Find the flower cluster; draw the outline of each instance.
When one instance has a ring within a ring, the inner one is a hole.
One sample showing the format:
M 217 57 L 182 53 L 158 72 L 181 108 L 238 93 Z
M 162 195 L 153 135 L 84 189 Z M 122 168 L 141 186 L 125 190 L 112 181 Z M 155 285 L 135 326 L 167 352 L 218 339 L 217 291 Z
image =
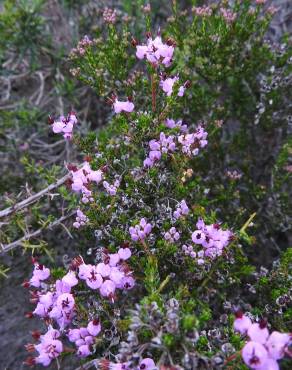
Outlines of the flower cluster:
M 138 59 L 142 59 L 146 58 L 150 63 L 156 66 L 161 62 L 165 67 L 169 67 L 171 64 L 174 51 L 174 44 L 170 41 L 164 45 L 160 36 L 158 36 L 153 40 L 150 36 L 147 41 L 147 45 L 136 45 L 136 55 Z
M 58 325 L 63 330 L 72 320 L 75 315 L 75 301 L 73 296 L 71 292 L 72 287 L 78 284 L 78 280 L 77 279 L 74 272 L 70 271 L 61 279 L 57 280 L 54 286 L 49 287 L 46 285 L 42 287 L 41 291 L 34 292 L 33 297 L 38 304 L 33 312 L 33 314 L 42 318 L 46 318 L 54 320 Z
M 110 185 L 107 181 L 103 181 L 103 186 L 108 194 L 112 196 L 116 195 L 118 189 L 120 185 L 120 180 L 115 180 L 113 185 Z
M 220 8 L 220 12 L 222 16 L 228 24 L 233 23 L 235 20 L 237 16 L 237 14 L 233 12 L 232 11 L 232 10 L 224 8 Z
M 246 365 L 251 369 L 264 370 L 278 370 L 279 368 L 277 361 L 283 358 L 288 351 L 288 347 L 292 342 L 292 335 L 287 333 L 281 333 L 277 331 L 273 331 L 270 335 L 265 319 L 258 323 L 252 323 L 250 318 L 241 312 L 237 312 L 235 321 L 234 322 L 234 330 L 244 335 L 248 336 L 250 340 L 246 343 L 242 350 L 242 357 Z
M 240 173 L 236 170 L 230 171 L 232 170 L 227 170 L 226 172 L 226 176 L 230 178 L 232 180 L 237 180 L 241 179 L 242 175 L 241 173 Z
M 179 81 L 179 77 L 177 76 L 172 77 L 162 78 L 160 81 L 160 86 L 167 96 L 171 96 L 173 92 L 173 88 L 175 84 L 175 83 Z M 186 88 L 186 84 L 183 85 L 178 88 L 178 94 L 176 94 L 180 97 L 184 96 L 184 93 Z
M 119 101 L 116 97 L 113 103 L 114 110 L 116 114 L 118 114 L 122 112 L 130 113 L 133 112 L 134 108 L 134 104 L 130 101 L 129 100 L 125 101 Z
M 133 227 L 130 227 L 129 230 L 131 238 L 134 241 L 142 241 L 151 233 L 152 229 L 152 225 L 149 223 L 146 222 L 148 221 L 144 218 L 142 218 L 139 224 Z
M 180 120 L 179 119 L 176 123 L 173 119 L 166 119 L 165 124 L 166 127 L 171 129 L 176 128 L 177 128 L 182 132 L 187 132 L 187 125 L 182 122 L 184 121 Z
M 88 356 L 92 353 L 90 347 L 95 341 L 95 337 L 101 332 L 101 326 L 100 322 L 98 318 L 95 318 L 95 319 L 89 322 L 87 326 L 88 327 L 83 327 L 74 329 L 70 329 L 68 333 L 68 337 L 69 341 L 75 343 L 75 344 L 77 348 L 77 355 L 82 358 Z
M 189 213 L 189 209 L 187 205 L 185 200 L 182 200 L 178 205 L 173 215 L 175 219 L 178 219 L 182 217 L 187 215 Z
M 93 42 L 86 34 L 78 43 L 77 47 L 72 49 L 69 56 L 71 59 L 75 58 L 79 56 L 83 56 L 85 53 L 87 48 L 91 46 L 93 43 Z
M 109 24 L 113 24 L 116 23 L 116 19 L 117 13 L 115 9 L 111 9 L 107 7 L 106 7 L 103 12 L 103 18 L 105 22 Z
M 94 290 L 99 289 L 100 296 L 111 298 L 109 299 L 114 300 L 114 296 L 116 289 L 124 289 L 129 290 L 135 285 L 135 281 L 130 270 L 124 262 L 131 257 L 131 253 L 130 249 L 126 247 L 127 248 L 120 248 L 117 253 L 111 254 L 105 254 L 104 258 L 104 262 L 99 263 L 96 265 L 82 263 L 79 267 L 78 277 L 86 282 L 88 287 Z
M 37 288 L 41 286 L 41 282 L 49 278 L 50 276 L 50 270 L 43 265 L 36 262 L 36 261 L 32 261 L 34 262 L 34 268 L 33 275 L 29 282 L 31 286 L 36 287 L 38 287 Z
M 187 134 L 182 135 L 178 136 L 178 141 L 182 146 L 182 152 L 189 156 L 194 156 L 198 155 L 199 151 L 200 148 L 204 148 L 208 143 L 207 138 L 208 134 L 204 129 L 202 126 L 199 126 L 196 131 L 195 133 Z
M 208 258 L 213 259 L 221 255 L 222 255 L 223 250 L 229 243 L 233 235 L 231 231 L 222 229 L 219 224 L 215 224 L 207 225 L 205 223 L 202 219 L 199 219 L 196 225 L 197 229 L 192 234 L 192 240 L 195 244 L 203 247 L 202 251 L 198 252 L 198 253 L 201 258 L 200 252 L 201 252 L 203 256 Z
M 94 182 L 98 184 L 102 181 L 103 177 L 103 172 L 100 170 L 95 171 L 91 169 L 90 164 L 86 161 L 80 169 L 73 167 L 68 167 L 71 171 L 71 177 L 72 175 L 71 183 L 71 187 L 73 191 L 82 193 L 82 203 L 88 203 L 89 201 L 93 201 L 92 193 L 88 187 L 90 182 Z
M 210 6 L 204 6 L 200 7 L 194 7 L 192 8 L 192 12 L 197 16 L 207 17 L 212 15 L 213 10 L 212 9 Z
M 194 247 L 191 245 L 185 245 L 185 243 L 182 247 L 182 250 L 185 254 L 186 255 L 194 259 L 197 257 L 197 253 L 194 251 Z M 197 263 L 200 265 L 200 264 L 204 264 L 204 259 L 200 257 L 203 257 L 203 254 L 202 256 L 198 254 L 199 259 L 198 257 Z
M 178 143 L 182 146 L 182 152 L 188 156 L 194 156 L 198 155 L 200 148 L 204 148 L 208 143 L 207 138 L 208 134 L 201 125 L 199 126 L 194 133 L 175 136 L 174 135 L 166 136 L 163 131 L 160 134 L 159 140 L 154 140 L 154 139 L 149 142 L 150 151 L 148 157 L 144 161 L 144 167 L 152 167 L 156 162 L 160 160 L 163 153 L 170 153 L 176 151 L 176 145 L 175 140 L 177 139 Z
M 171 243 L 175 243 L 174 242 L 179 240 L 180 238 L 180 234 L 176 229 L 175 227 L 172 227 L 168 230 L 170 231 L 165 232 L 164 237 L 165 240 Z
M 40 341 L 37 345 L 31 344 L 26 345 L 27 352 L 34 352 L 34 351 L 38 352 L 38 356 L 34 357 L 27 358 L 26 364 L 32 365 L 37 364 L 41 364 L 44 366 L 49 366 L 51 362 L 59 356 L 63 351 L 63 344 L 60 340 L 56 339 L 59 338 L 61 334 L 58 330 L 52 328 L 52 326 L 49 326 L 48 331 L 43 335 L 36 335 L 37 339 L 39 337 Z
M 76 113 L 71 112 L 66 116 L 68 117 L 61 116 L 58 120 L 54 121 L 49 120 L 52 125 L 52 129 L 54 133 L 62 133 L 64 138 L 66 139 L 70 139 L 72 138 L 74 125 L 77 124 L 77 118 L 75 114 Z
M 275 14 L 278 10 L 279 9 L 274 6 L 271 6 L 267 8 L 267 13 L 271 15 L 271 16 Z
M 126 244 L 115 253 L 110 254 L 105 251 L 103 254 L 103 261 L 95 265 L 85 264 L 82 257 L 78 257 L 72 265 L 75 270 L 69 270 L 61 279 L 57 279 L 54 283 L 50 282 L 46 282 L 50 276 L 50 270 L 34 260 L 34 269 L 32 278 L 23 286 L 39 288 L 31 292 L 31 302 L 36 304 L 35 310 L 31 313 L 27 313 L 27 317 L 37 316 L 45 320 L 46 323 L 50 323 L 49 331 L 44 335 L 36 337 L 41 339 L 39 345 L 33 345 L 29 344 L 27 348 L 30 352 L 36 351 L 40 354 L 36 357 L 28 359 L 27 363 L 33 364 L 38 363 L 48 366 L 52 360 L 59 356 L 63 349 L 63 345 L 59 337 L 64 334 L 68 337 L 70 341 L 75 343 L 78 357 L 86 357 L 92 353 L 91 346 L 95 343 L 95 338 L 101 331 L 100 319 L 96 318 L 88 323 L 87 327 L 72 327 L 74 323 L 73 319 L 78 315 L 78 311 L 72 289 L 79 284 L 78 278 L 85 281 L 86 285 L 91 289 L 95 290 L 99 289 L 100 295 L 113 301 L 116 289 L 123 289 L 128 290 L 134 287 L 135 281 L 130 270 L 125 262 L 131 257 L 131 251 Z M 52 329 L 54 321 L 59 329 Z
M 73 223 L 73 227 L 77 228 L 77 229 L 81 227 L 79 226 L 83 226 L 86 225 L 86 224 L 89 220 L 87 216 L 79 209 L 78 209 L 76 213 L 77 214 L 76 219 L 77 220 Z
M 151 140 L 149 143 L 150 150 L 149 155 L 144 161 L 144 167 L 152 167 L 156 161 L 160 160 L 163 152 L 164 153 L 173 152 L 176 148 L 174 140 L 175 137 L 173 135 L 167 136 L 162 132 L 161 131 L 159 140 Z

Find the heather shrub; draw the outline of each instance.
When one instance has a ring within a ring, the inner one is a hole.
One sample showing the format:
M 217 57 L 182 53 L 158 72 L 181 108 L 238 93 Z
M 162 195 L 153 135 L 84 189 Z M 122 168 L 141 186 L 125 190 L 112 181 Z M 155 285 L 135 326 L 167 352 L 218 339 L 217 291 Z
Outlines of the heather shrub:
M 66 203 L 66 211 L 71 218 L 72 230 L 81 240 L 70 261 L 61 266 L 48 261 L 47 257 L 34 253 L 32 275 L 24 284 L 30 291 L 33 310 L 26 317 L 40 317 L 43 326 L 33 333 L 34 342 L 26 345 L 31 355 L 26 360 L 27 365 L 41 364 L 47 366 L 56 363 L 59 369 L 66 360 L 74 367 L 79 361 L 84 368 L 113 369 L 278 369 L 291 367 L 291 339 L 289 324 L 291 320 L 291 253 L 287 233 L 290 227 L 289 202 L 290 149 L 289 130 L 289 86 L 290 52 L 286 44 L 272 45 L 265 36 L 274 8 L 264 8 L 264 1 L 242 1 L 230 6 L 226 2 L 184 10 L 173 0 L 172 14 L 161 29 L 152 29 L 153 16 L 149 5 L 143 8 L 145 31 L 137 29 L 138 39 L 131 21 L 120 16 L 115 10 L 107 9 L 103 12 L 103 25 L 81 39 L 69 54 L 70 73 L 78 80 L 92 89 L 103 103 L 103 128 L 86 131 L 77 111 L 50 115 L 47 129 L 76 153 L 65 164 L 66 175 L 59 189 Z

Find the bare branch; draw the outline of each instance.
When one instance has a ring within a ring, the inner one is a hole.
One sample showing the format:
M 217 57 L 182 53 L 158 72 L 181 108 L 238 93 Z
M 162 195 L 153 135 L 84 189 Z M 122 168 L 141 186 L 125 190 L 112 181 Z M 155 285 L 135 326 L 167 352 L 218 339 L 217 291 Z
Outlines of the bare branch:
M 5 245 L 1 244 L 1 249 L 0 254 L 3 254 L 17 247 L 22 245 L 25 241 L 29 240 L 38 236 L 42 233 L 42 231 L 47 229 L 51 229 L 61 224 L 62 226 L 62 222 L 71 217 L 77 212 L 75 211 L 61 217 L 55 221 L 51 223 L 46 227 L 45 226 L 31 233 L 26 235 L 19 239 L 9 244 Z
M 87 370 L 93 367 L 95 367 L 95 369 L 97 369 L 100 362 L 100 360 L 95 359 L 93 360 L 92 360 L 84 364 L 80 367 L 79 367 L 74 370 Z
M 68 174 L 63 177 L 54 183 L 49 185 L 48 187 L 35 194 L 24 200 L 16 204 L 1 211 L 0 212 L 0 218 L 5 217 L 11 214 L 12 213 L 19 211 L 24 208 L 34 203 L 40 199 L 42 197 L 52 190 L 58 187 L 64 183 L 68 179 L 70 175 Z

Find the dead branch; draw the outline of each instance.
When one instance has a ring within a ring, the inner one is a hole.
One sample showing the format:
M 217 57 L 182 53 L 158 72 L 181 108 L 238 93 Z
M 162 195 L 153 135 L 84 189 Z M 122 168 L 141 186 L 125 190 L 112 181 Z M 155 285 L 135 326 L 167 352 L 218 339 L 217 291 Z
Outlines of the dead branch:
M 34 203 L 42 197 L 54 189 L 65 183 L 65 181 L 69 178 L 70 174 L 68 174 L 63 177 L 55 182 L 55 183 L 51 184 L 46 188 L 37 193 L 22 201 L 16 204 L 1 211 L 0 212 L 0 218 L 6 217 L 11 214 L 20 210 Z
M 97 369 L 98 366 L 100 362 L 100 360 L 95 359 L 93 360 L 92 360 L 84 364 L 80 367 L 79 367 L 74 370 L 87 370 L 93 367 L 93 366 Z
M 34 238 L 38 236 L 43 232 L 41 231 L 48 229 L 50 230 L 55 227 L 59 225 L 62 225 L 62 222 L 71 217 L 77 212 L 75 211 L 61 217 L 55 221 L 51 223 L 46 227 L 45 226 L 33 232 L 28 234 L 17 240 L 9 244 L 5 245 L 1 244 L 1 249 L 0 254 L 3 254 L 14 249 L 15 248 L 19 246 L 22 246 L 24 242 Z

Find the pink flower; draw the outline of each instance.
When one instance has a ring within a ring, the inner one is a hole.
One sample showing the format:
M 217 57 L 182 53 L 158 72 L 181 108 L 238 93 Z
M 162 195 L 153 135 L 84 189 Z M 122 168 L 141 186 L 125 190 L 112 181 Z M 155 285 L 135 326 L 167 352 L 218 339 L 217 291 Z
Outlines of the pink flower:
M 236 318 L 233 324 L 234 330 L 239 332 L 242 334 L 246 334 L 248 329 L 249 329 L 252 324 L 250 318 L 244 315 L 240 312 L 236 313 Z
M 35 362 L 43 365 L 44 366 L 48 366 L 51 362 L 54 359 L 58 357 L 63 350 L 63 345 L 61 341 L 55 339 L 60 336 L 60 334 L 57 330 L 51 329 L 49 329 L 48 332 L 40 337 L 40 343 L 36 345 L 35 346 L 35 350 L 40 354 L 35 358 Z
M 180 236 L 179 231 L 178 233 L 175 227 L 171 227 L 169 231 L 164 234 L 164 239 L 171 243 L 173 243 L 177 241 L 178 239 L 179 241 Z
M 70 287 L 76 286 L 78 283 L 78 279 L 76 277 L 76 273 L 72 271 L 70 271 L 62 278 L 62 282 L 66 284 Z
M 250 341 L 243 347 L 242 352 L 242 356 L 245 363 L 248 366 L 252 369 L 264 369 L 263 365 L 264 366 L 268 359 L 268 353 L 264 346 L 260 343 L 252 341 Z
M 152 227 L 150 223 L 147 223 L 147 220 L 144 218 L 142 218 L 139 224 L 134 227 L 130 227 L 129 230 L 131 237 L 133 241 L 144 240 L 148 234 L 149 235 L 151 233 Z
M 126 247 L 127 248 L 121 248 L 118 250 L 118 254 L 119 256 L 122 260 L 126 260 L 130 258 L 132 254 L 130 249 Z
M 135 284 L 135 280 L 134 278 L 130 276 L 127 276 L 122 279 L 122 285 L 124 289 L 129 290 L 133 288 Z
M 98 184 L 102 181 L 103 175 L 102 171 L 101 170 L 97 170 L 95 171 L 90 168 L 90 165 L 88 169 L 89 171 L 87 177 L 89 181 L 92 181 L 96 183 L 97 184 Z
M 92 352 L 90 350 L 89 346 L 86 344 L 81 345 L 78 349 L 77 354 L 77 355 L 82 358 L 86 357 L 92 354 Z
M 171 129 L 176 128 L 177 128 L 182 132 L 186 132 L 187 130 L 187 125 L 182 123 L 184 122 L 182 120 L 178 120 L 176 123 L 173 119 L 166 119 L 165 126 Z
M 89 334 L 95 337 L 96 336 L 100 333 L 101 329 L 101 325 L 99 319 L 95 319 L 91 321 L 90 321 L 87 326 L 87 331 L 88 329 Z
M 179 88 L 178 95 L 180 97 L 184 96 L 185 90 L 186 88 L 184 86 L 180 86 Z
M 139 369 L 142 370 L 152 370 L 156 369 L 156 366 L 154 362 L 151 358 L 146 358 L 142 360 L 139 365 Z
M 173 91 L 173 88 L 177 81 L 179 81 L 178 75 L 173 77 L 169 77 L 164 79 L 161 79 L 160 84 L 160 86 L 162 89 L 167 95 L 167 96 L 171 96 Z M 185 90 L 187 86 L 187 83 L 185 83 L 185 84 L 179 87 L 177 96 L 182 97 L 184 94 Z
M 149 143 L 150 150 L 149 155 L 149 157 L 144 160 L 144 167 L 152 167 L 154 164 L 154 162 L 160 160 L 163 153 L 173 152 L 175 150 L 176 146 L 174 140 L 174 136 L 170 135 L 171 136 L 166 136 L 162 131 L 160 134 L 159 140 L 150 140 Z
M 47 316 L 48 312 L 44 304 L 43 304 L 39 302 L 36 307 L 34 311 L 33 310 L 33 314 L 43 318 Z
M 84 226 L 89 220 L 87 216 L 79 209 L 76 211 L 77 217 L 76 215 L 76 220 L 73 224 L 73 227 L 78 228 L 81 226 Z M 92 171 L 95 172 L 99 172 L 97 171 Z
M 112 196 L 116 195 L 118 188 L 120 185 L 120 181 L 118 180 L 116 180 L 113 185 L 111 185 L 106 181 L 103 182 L 103 185 L 107 193 Z
M 75 303 L 75 301 L 73 295 L 69 293 L 64 293 L 57 298 L 56 307 L 62 311 L 65 312 L 69 312 L 73 310 Z
M 99 263 L 96 267 L 97 272 L 103 277 L 106 277 L 110 275 L 111 269 L 110 265 L 108 264 L 103 263 Z
M 199 219 L 196 226 L 199 228 L 192 233 L 192 240 L 196 245 L 201 245 L 204 249 L 197 252 L 197 255 L 200 260 L 200 263 L 204 263 L 203 261 L 203 257 L 207 257 L 211 259 L 214 259 L 222 254 L 224 249 L 230 242 L 232 234 L 230 230 L 222 230 L 219 224 L 205 225 L 203 220 Z
M 266 343 L 266 347 L 268 350 L 269 355 L 272 359 L 277 360 L 282 359 L 284 356 L 285 349 L 291 342 L 292 337 L 289 334 L 285 333 L 281 333 L 277 331 L 273 331 L 275 332 L 272 332 L 268 339 Z
M 90 274 L 90 270 L 92 266 L 93 265 L 88 265 L 84 263 L 83 262 L 80 266 L 79 264 L 78 271 L 78 277 L 83 280 L 86 280 L 87 276 Z
M 66 139 L 70 139 L 72 138 L 73 128 L 76 123 L 77 125 L 77 119 L 76 114 L 72 112 L 67 115 L 67 117 L 61 116 L 58 121 L 53 121 L 52 125 L 52 129 L 54 133 L 63 133 L 63 137 Z
M 196 244 L 202 244 L 204 242 L 205 238 L 205 234 L 201 230 L 197 230 L 192 233 L 192 241 Z
M 68 337 L 69 341 L 74 342 L 75 342 L 81 338 L 80 334 L 80 330 L 78 329 L 70 329 L 68 333 Z
M 247 333 L 250 339 L 253 341 L 263 344 L 266 342 L 269 336 L 269 332 L 266 326 L 266 323 L 264 322 L 262 323 L 253 323 L 248 329 Z
M 115 267 L 111 269 L 111 272 L 109 276 L 110 280 L 114 282 L 114 283 L 118 288 L 122 288 L 122 281 L 125 275 L 118 267 Z
M 99 288 L 100 288 L 101 285 L 103 281 L 102 277 L 98 271 L 97 267 L 95 266 L 91 266 L 89 271 L 87 272 L 86 279 L 86 283 L 90 288 L 95 290 Z
M 222 8 L 220 8 L 220 10 L 221 14 L 227 23 L 229 23 L 229 24 L 234 22 L 236 18 L 237 14 L 232 12 L 230 9 Z
M 209 6 L 205 6 L 201 7 L 193 7 L 192 10 L 195 14 L 197 16 L 207 17 L 211 16 L 213 11 L 211 7 Z
M 73 191 L 82 193 L 82 201 L 87 204 L 89 201 L 93 201 L 92 194 L 90 190 L 87 187 L 90 182 L 94 182 L 98 185 L 103 179 L 103 174 L 101 170 L 93 171 L 90 166 L 91 165 L 86 161 L 80 169 L 71 170 L 72 182 L 71 186 Z M 75 220 L 81 225 L 76 225 L 78 227 L 88 221 L 87 217 L 80 211 L 77 215 L 78 219 Z
M 261 370 L 280 370 L 280 368 L 278 364 L 274 359 L 270 358 L 268 358 L 266 362 L 264 364 L 260 369 Z
M 61 120 L 59 121 L 55 121 L 52 126 L 53 132 L 55 133 L 59 133 L 63 132 L 64 124 Z
M 175 211 L 174 212 L 174 218 L 178 219 L 183 216 L 187 215 L 189 213 L 189 209 L 187 205 L 185 200 L 182 200 L 178 205 Z
M 144 167 L 153 167 L 154 163 L 148 156 L 144 161 L 143 164 Z
M 100 290 L 100 294 L 104 297 L 108 297 L 113 294 L 114 294 L 116 287 L 116 285 L 110 280 L 105 280 L 101 286 L 99 292 Z
M 41 283 L 41 281 L 43 281 L 49 278 L 50 274 L 50 270 L 43 265 L 36 263 L 34 265 L 34 269 L 32 278 L 30 280 L 30 285 L 34 286 L 35 287 L 40 287 Z
M 110 267 L 115 267 L 120 261 L 120 255 L 117 253 L 113 253 L 115 254 L 109 254 L 109 259 L 110 257 L 109 263 Z
M 114 110 L 116 114 L 123 112 L 123 111 L 128 113 L 133 112 L 134 108 L 134 104 L 133 103 L 129 101 L 123 102 L 119 101 L 116 97 L 116 99 L 113 105 L 114 106 Z
M 170 77 L 160 81 L 160 85 L 162 89 L 167 95 L 167 96 L 171 96 L 172 95 L 174 84 L 180 79 L 176 76 L 172 78 L 170 78 Z
M 44 305 L 45 308 L 48 309 L 53 305 L 54 301 L 54 294 L 52 292 L 48 292 L 45 294 L 40 295 L 39 299 L 39 303 L 43 305 Z
M 165 67 L 169 67 L 171 64 L 174 51 L 174 46 L 170 44 L 164 44 L 160 36 L 157 36 L 154 40 L 150 37 L 148 38 L 147 45 L 136 45 L 136 55 L 138 59 L 142 59 L 146 58 L 150 63 L 156 66 L 157 64 L 162 63 Z

